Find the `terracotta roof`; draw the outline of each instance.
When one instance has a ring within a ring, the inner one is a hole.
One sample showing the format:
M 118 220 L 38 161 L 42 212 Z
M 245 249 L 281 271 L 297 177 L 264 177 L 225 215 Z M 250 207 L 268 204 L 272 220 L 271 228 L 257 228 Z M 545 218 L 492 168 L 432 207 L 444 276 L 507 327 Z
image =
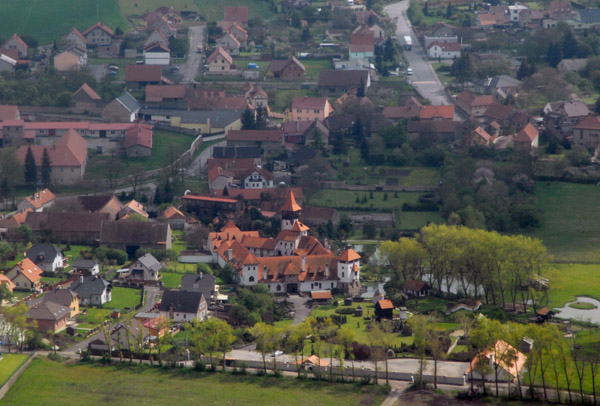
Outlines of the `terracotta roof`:
M 292 105 L 292 109 L 325 109 L 327 102 L 327 98 L 303 97 L 294 97 Z
M 166 219 L 185 219 L 185 215 L 183 213 L 173 206 L 169 206 L 164 212 L 163 214 Z
M 415 117 L 419 117 L 420 113 L 424 106 L 419 105 L 409 104 L 410 105 L 398 106 L 393 106 L 385 107 L 383 111 L 383 116 L 387 118 L 394 119 L 398 119 Z
M 548 307 L 545 307 L 541 309 L 536 313 L 539 315 L 544 316 L 548 315 L 551 311 Z
M 167 244 L 169 224 L 165 223 L 138 222 L 118 221 L 106 221 L 102 223 L 100 238 L 100 244 Z
M 52 167 L 79 167 L 85 165 L 87 158 L 87 142 L 74 130 L 70 129 L 60 138 L 54 146 L 44 146 L 40 145 L 22 146 L 17 150 L 17 157 L 24 164 L 28 148 L 31 148 L 37 167 L 42 165 L 44 149 L 47 149 Z
M 5 46 L 11 39 L 15 39 L 19 45 L 25 49 L 26 50 L 28 49 L 28 45 L 23 41 L 21 37 L 16 34 L 18 33 L 14 33 L 5 43 Z
M 187 88 L 186 85 L 167 85 L 163 86 L 157 85 L 148 85 L 145 90 L 146 98 L 146 102 L 160 102 L 166 99 L 184 99 L 186 96 L 186 92 Z
M 361 257 L 357 252 L 350 248 L 344 251 L 339 255 L 337 259 L 344 262 L 349 262 L 359 260 Z
M 245 235 L 242 240 L 242 244 L 247 248 L 261 249 L 274 250 L 277 244 L 277 240 L 270 238 L 258 237 L 254 237 Z
M 11 120 L 18 120 L 19 115 L 20 116 L 18 107 L 15 105 L 0 105 L 0 121 Z
M 494 345 L 494 349 L 490 348 L 475 356 L 475 357 L 471 362 L 466 372 L 470 372 L 475 369 L 478 362 L 483 358 L 487 361 L 491 356 L 495 356 L 499 366 L 515 378 L 526 363 L 527 357 L 521 352 L 517 350 L 509 344 L 502 340 L 498 340 Z M 510 352 L 514 357 L 507 357 Z M 507 358 L 514 358 L 515 358 L 510 360 Z
M 42 207 L 46 204 L 55 199 L 57 197 L 48 189 L 44 189 L 38 192 L 37 192 L 32 195 L 25 198 L 30 204 L 34 209 L 38 209 Z
M 26 258 L 16 264 L 19 268 L 19 273 L 23 274 L 28 280 L 35 283 L 41 279 L 42 271 L 33 261 L 28 258 Z
M 291 56 L 286 60 L 272 60 L 269 65 L 268 69 L 270 72 L 277 73 L 283 71 L 285 67 L 292 63 L 300 67 L 303 72 L 307 69 L 305 67 L 295 56 Z
M 472 93 L 467 91 L 463 91 L 457 96 L 457 100 L 462 102 L 471 107 L 476 106 L 488 106 L 493 104 L 493 97 L 490 95 L 476 95 Z
M 34 210 L 32 208 L 28 208 L 23 211 L 15 214 L 12 218 L 16 221 L 18 225 L 22 225 L 24 223 L 27 216 L 27 213 L 31 212 Z
M 216 57 L 220 56 L 224 58 L 229 64 L 233 64 L 233 60 L 230 54 L 221 47 L 220 46 L 206 59 L 206 64 L 210 64 Z
M 282 130 L 230 130 L 227 134 L 227 141 L 238 141 L 261 142 L 280 142 L 283 144 L 284 135 Z
M 248 22 L 248 6 L 226 6 L 224 13 L 224 21 L 232 21 L 244 23 Z
M 286 200 L 280 209 L 280 211 L 291 212 L 297 212 L 302 210 L 301 206 L 297 203 L 294 194 L 292 190 L 291 189 L 288 193 Z
M 310 230 L 310 227 L 309 227 L 305 225 L 301 222 L 300 221 L 296 221 L 293 226 L 292 229 L 292 231 L 298 232 L 302 232 Z
M 530 143 L 532 142 L 538 137 L 539 133 L 537 129 L 531 124 L 529 122 L 522 130 L 518 132 L 514 139 L 515 142 L 526 142 Z
M 261 200 L 261 195 L 266 194 L 270 196 L 272 200 L 280 197 L 280 188 L 268 188 L 264 189 L 229 189 L 229 197 L 234 198 L 241 196 L 244 200 L 257 201 Z M 299 199 L 303 197 L 301 188 L 290 188 L 294 191 L 294 195 Z M 217 190 L 216 193 L 218 196 L 222 196 L 222 190 Z M 282 200 L 285 196 L 281 196 Z M 288 189 L 284 189 L 285 192 Z
M 155 52 L 169 53 L 170 49 L 166 46 L 157 41 L 151 43 L 144 47 L 144 51 L 147 52 L 152 52 L 157 53 Z
M 182 196 L 182 199 L 208 201 L 226 203 L 230 203 L 234 204 L 238 201 L 234 199 L 225 198 L 221 198 L 209 196 L 197 195 L 187 194 L 189 195 Z
M 323 300 L 332 299 L 332 296 L 331 291 L 311 291 L 311 298 L 314 300 Z
M 392 300 L 380 300 L 377 302 L 381 310 L 382 309 L 394 309 L 394 307 L 391 301 Z
M 126 134 L 125 141 L 125 148 L 128 148 L 139 145 L 147 148 L 152 149 L 153 145 L 153 127 L 150 125 L 138 123 L 137 125 L 129 129 Z
M 126 65 L 125 70 L 125 81 L 130 82 L 160 82 L 162 77 L 161 66 L 157 65 Z
M 283 230 L 278 233 L 276 240 L 281 241 L 294 242 L 298 239 L 300 235 L 298 231 L 288 230 Z
M 326 367 L 330 364 L 328 360 L 321 359 L 315 355 L 311 355 L 310 357 L 306 358 L 302 361 L 302 360 L 297 361 L 296 363 L 309 363 L 314 365 L 318 365 L 322 367 Z
M 479 127 L 477 127 L 472 133 L 471 135 L 473 135 L 482 139 L 487 143 L 489 143 L 490 139 L 492 138 L 489 133 L 486 132 L 483 128 Z
M 447 120 L 452 120 L 454 116 L 455 107 L 452 105 L 428 105 L 424 106 L 419 115 L 419 119 L 426 119 L 441 118 Z
M 574 126 L 574 129 L 578 129 L 587 130 L 587 129 L 594 130 L 600 130 L 600 120 L 597 116 L 593 116 L 591 115 L 586 118 L 578 123 Z
M 6 284 L 10 292 L 11 290 L 11 293 L 16 286 L 6 275 L 2 274 L 0 274 L 0 284 Z
M 86 83 L 84 83 L 73 95 L 74 98 L 79 92 L 83 92 L 84 93 L 89 97 L 94 100 L 100 101 L 101 97 Z
M 318 86 L 337 86 L 346 87 L 350 86 L 359 87 L 361 84 L 361 80 L 365 87 L 366 86 L 369 78 L 369 72 L 365 70 L 357 70 L 353 71 L 349 70 L 321 70 L 319 74 Z
M 114 31 L 107 26 L 100 22 L 97 22 L 97 23 L 90 27 L 81 34 L 85 36 L 97 28 L 98 28 L 104 31 L 110 35 L 110 36 L 114 36 Z
M 137 201 L 133 199 L 127 203 L 123 206 L 123 209 L 129 209 L 144 217 L 148 218 L 149 216 L 144 209 L 144 208 L 143 204 L 142 204 Z
M 497 120 L 503 120 L 507 119 L 509 115 L 513 112 L 513 108 L 509 106 L 498 103 L 493 103 L 488 106 L 484 115 L 486 117 Z

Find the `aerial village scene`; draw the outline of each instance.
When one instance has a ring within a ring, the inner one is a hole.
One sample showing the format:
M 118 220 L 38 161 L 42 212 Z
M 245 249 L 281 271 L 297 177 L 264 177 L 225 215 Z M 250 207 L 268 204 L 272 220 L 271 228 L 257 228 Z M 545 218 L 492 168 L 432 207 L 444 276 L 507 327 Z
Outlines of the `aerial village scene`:
M 265 405 L 382 406 L 598 404 L 600 399 L 600 0 L 169 0 L 0 0 L 0 405 Z

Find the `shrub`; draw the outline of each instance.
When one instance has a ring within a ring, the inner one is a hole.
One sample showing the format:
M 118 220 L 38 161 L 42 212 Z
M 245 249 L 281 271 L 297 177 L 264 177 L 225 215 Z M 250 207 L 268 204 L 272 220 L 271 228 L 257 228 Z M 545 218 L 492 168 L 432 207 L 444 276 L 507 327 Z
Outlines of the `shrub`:
M 86 350 L 85 350 L 81 352 L 81 361 L 84 362 L 89 362 L 91 359 L 91 355 L 90 351 Z
M 368 345 L 355 342 L 353 343 L 352 344 L 352 352 L 354 356 L 354 359 L 359 361 L 363 360 L 367 360 L 370 359 L 371 355 L 371 349 Z
M 335 310 L 335 313 L 343 315 L 348 315 L 353 314 L 355 313 L 355 309 L 351 307 L 347 307 L 343 308 L 340 308 Z
M 202 372 L 206 370 L 206 364 L 202 361 L 195 361 L 194 366 L 194 370 L 199 371 L 197 372 Z

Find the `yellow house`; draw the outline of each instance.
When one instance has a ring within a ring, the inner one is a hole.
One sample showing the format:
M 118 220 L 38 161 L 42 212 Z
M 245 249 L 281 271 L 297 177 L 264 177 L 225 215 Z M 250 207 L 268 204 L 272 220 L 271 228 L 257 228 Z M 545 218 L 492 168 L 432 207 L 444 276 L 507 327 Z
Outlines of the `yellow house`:
M 68 289 L 58 289 L 53 291 L 52 291 L 43 296 L 43 303 L 50 302 L 56 303 L 69 308 L 70 312 L 69 319 L 74 318 L 80 312 L 79 305 L 79 296 L 74 292 Z
M 209 111 L 183 111 L 173 114 L 170 119 L 170 125 L 174 127 L 179 127 L 199 132 L 203 134 L 227 133 L 230 130 L 237 130 L 241 129 L 241 116 L 243 112 L 240 110 L 213 110 Z
M 229 73 L 233 68 L 233 60 L 229 53 L 221 47 L 217 47 L 217 48 L 207 59 L 206 64 L 208 65 L 208 69 L 209 73 Z

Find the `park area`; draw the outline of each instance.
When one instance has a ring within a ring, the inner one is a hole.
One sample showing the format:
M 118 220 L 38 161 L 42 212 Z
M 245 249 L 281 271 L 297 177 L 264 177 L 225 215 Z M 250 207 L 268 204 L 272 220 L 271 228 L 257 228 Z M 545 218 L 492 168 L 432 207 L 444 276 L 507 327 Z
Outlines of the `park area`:
M 2 387 L 21 366 L 26 362 L 30 355 L 24 354 L 2 354 L 2 360 L 0 360 L 0 387 Z
M 599 243 L 600 217 L 595 210 L 600 200 L 600 188 L 596 185 L 554 182 L 537 182 L 536 191 L 543 218 L 540 228 L 532 232 L 530 236 L 540 238 L 553 256 L 555 261 L 566 262 L 600 262 L 600 252 L 597 248 Z
M 92 405 L 96 404 L 127 405 L 134 403 L 140 405 L 183 405 L 200 403 L 213 406 L 226 405 L 321 405 L 325 406 L 376 405 L 382 402 L 387 393 L 387 388 L 379 386 L 363 386 L 355 384 L 333 384 L 309 380 L 300 380 L 289 378 L 263 377 L 252 375 L 232 375 L 201 373 L 188 369 L 164 369 L 142 365 L 101 366 L 97 364 L 64 364 L 37 357 L 3 399 L 4 404 L 34 406 L 57 405 Z

